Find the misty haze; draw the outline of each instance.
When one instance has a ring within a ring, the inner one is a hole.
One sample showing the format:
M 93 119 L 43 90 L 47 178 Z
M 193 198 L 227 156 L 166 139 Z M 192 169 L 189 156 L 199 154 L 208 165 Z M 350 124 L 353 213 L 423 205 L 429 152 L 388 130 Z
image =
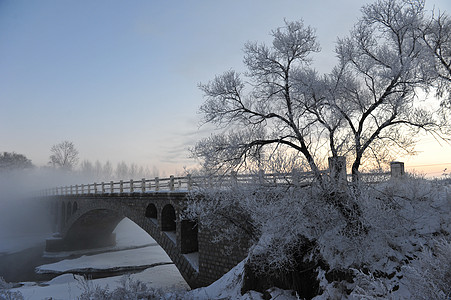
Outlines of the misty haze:
M 0 299 L 325 299 L 451 299 L 451 4 L 449 0 L 362 0 L 310 2 L 290 0 L 270 1 L 200 1 L 176 3 L 101 1 L 41 2 L 0 1 L 0 283 Z

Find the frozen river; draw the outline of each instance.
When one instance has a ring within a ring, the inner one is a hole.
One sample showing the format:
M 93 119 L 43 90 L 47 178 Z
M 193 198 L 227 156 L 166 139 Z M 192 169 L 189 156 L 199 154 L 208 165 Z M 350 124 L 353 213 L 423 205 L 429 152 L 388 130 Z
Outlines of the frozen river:
M 188 286 L 173 263 L 163 250 L 149 235 L 133 222 L 126 218 L 120 222 L 115 230 L 117 246 L 87 251 L 65 252 L 43 255 L 43 243 L 46 236 L 20 237 L 11 237 L 0 241 L 0 276 L 4 277 L 6 281 L 13 281 L 17 287 L 13 291 L 20 291 L 26 299 L 42 299 L 51 297 L 55 299 L 76 299 L 83 291 L 83 286 L 79 281 L 80 277 L 73 274 L 85 275 L 89 278 L 93 278 L 92 283 L 103 287 L 107 286 L 113 290 L 119 283 L 124 274 L 129 274 L 131 278 L 139 280 L 152 287 L 170 290 L 189 290 Z

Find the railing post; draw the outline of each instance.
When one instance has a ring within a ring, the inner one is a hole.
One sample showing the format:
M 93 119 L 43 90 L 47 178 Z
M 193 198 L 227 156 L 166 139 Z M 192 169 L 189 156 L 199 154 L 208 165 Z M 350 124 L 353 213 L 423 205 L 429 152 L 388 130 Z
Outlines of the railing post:
M 65 195 L 69 195 L 68 194 L 69 187 L 67 186 L 65 186 Z
M 94 182 L 94 194 L 97 194 L 97 184 L 98 183 Z
M 134 185 L 133 187 L 134 184 L 133 179 L 130 179 L 130 189 L 129 187 L 130 191 L 128 192 L 133 193 L 134 191 Z
M 85 194 L 84 193 L 84 184 L 82 184 L 81 187 L 81 195 Z
M 75 192 L 77 196 L 78 194 L 78 185 L 75 186 Z
M 142 178 L 141 188 L 141 192 L 144 193 L 145 193 L 146 188 L 145 185 L 145 178 Z
M 187 174 L 187 187 L 189 191 L 192 189 L 192 179 L 191 174 Z
M 390 163 L 391 173 L 391 178 L 398 178 L 402 177 L 405 173 L 404 167 L 404 163 L 402 162 L 394 161 Z
M 102 194 L 105 194 L 105 186 L 104 182 L 101 182 L 101 186 Z
M 174 191 L 174 177 L 172 174 L 170 177 L 169 185 L 169 189 L 170 191 Z
M 73 187 L 71 184 L 70 189 L 70 193 L 72 196 L 73 192 Z
M 124 193 L 123 192 L 123 180 L 120 180 L 120 194 Z
M 155 191 L 159 191 L 159 177 L 155 177 Z
M 110 194 L 113 194 L 114 192 L 114 185 L 113 181 L 110 181 Z
M 89 196 L 90 193 L 91 195 L 91 186 L 89 183 L 87 186 L 88 188 L 88 192 L 87 190 Z

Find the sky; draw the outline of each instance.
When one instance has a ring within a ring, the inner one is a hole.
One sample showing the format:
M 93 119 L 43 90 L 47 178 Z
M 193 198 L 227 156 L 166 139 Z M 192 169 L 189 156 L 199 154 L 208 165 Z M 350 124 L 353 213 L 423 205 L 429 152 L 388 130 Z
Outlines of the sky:
M 282 0 L 150 1 L 138 0 L 130 1 L 108 0 L 85 1 L 51 0 L 32 1 L 16 0 L 0 0 L 0 151 L 21 153 L 30 158 L 35 165 L 42 166 L 48 164 L 51 146 L 65 140 L 72 141 L 79 151 L 81 160 L 135 163 L 157 169 L 166 174 L 181 173 L 184 167 L 193 167 L 195 163 L 189 156 L 188 148 L 193 147 L 198 140 L 209 135 L 210 128 L 200 126 L 198 110 L 204 99 L 197 84 L 207 82 L 225 71 L 232 69 L 243 71 L 243 46 L 246 41 L 271 42 L 270 31 L 284 25 L 284 20 L 304 20 L 305 24 L 315 27 L 322 52 L 314 56 L 314 66 L 322 73 L 328 72 L 336 63 L 334 49 L 337 37 L 345 37 L 360 15 L 360 6 L 373 1 L 351 0 Z M 433 139 L 426 137 L 419 144 L 420 156 L 406 160 L 407 166 L 437 165 L 437 171 L 445 165 L 451 171 L 451 145 L 438 146 Z M 451 11 L 451 2 L 447 0 L 427 0 L 427 7 Z

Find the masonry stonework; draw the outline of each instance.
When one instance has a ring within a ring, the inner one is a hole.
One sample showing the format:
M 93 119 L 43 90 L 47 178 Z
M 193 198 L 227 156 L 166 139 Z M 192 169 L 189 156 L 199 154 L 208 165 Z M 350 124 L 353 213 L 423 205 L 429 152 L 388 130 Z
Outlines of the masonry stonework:
M 247 241 L 238 238 L 230 244 L 212 242 L 214 233 L 207 228 L 199 228 L 195 222 L 180 219 L 181 213 L 185 207 L 188 194 L 187 192 L 153 192 L 145 193 L 101 194 L 46 196 L 51 200 L 55 233 L 54 238 L 47 240 L 46 251 L 57 251 L 105 246 L 115 243 L 115 237 L 112 233 L 117 224 L 125 217 L 129 218 L 144 230 L 163 248 L 174 263 L 187 283 L 193 288 L 207 285 L 218 279 L 246 257 L 248 246 Z

